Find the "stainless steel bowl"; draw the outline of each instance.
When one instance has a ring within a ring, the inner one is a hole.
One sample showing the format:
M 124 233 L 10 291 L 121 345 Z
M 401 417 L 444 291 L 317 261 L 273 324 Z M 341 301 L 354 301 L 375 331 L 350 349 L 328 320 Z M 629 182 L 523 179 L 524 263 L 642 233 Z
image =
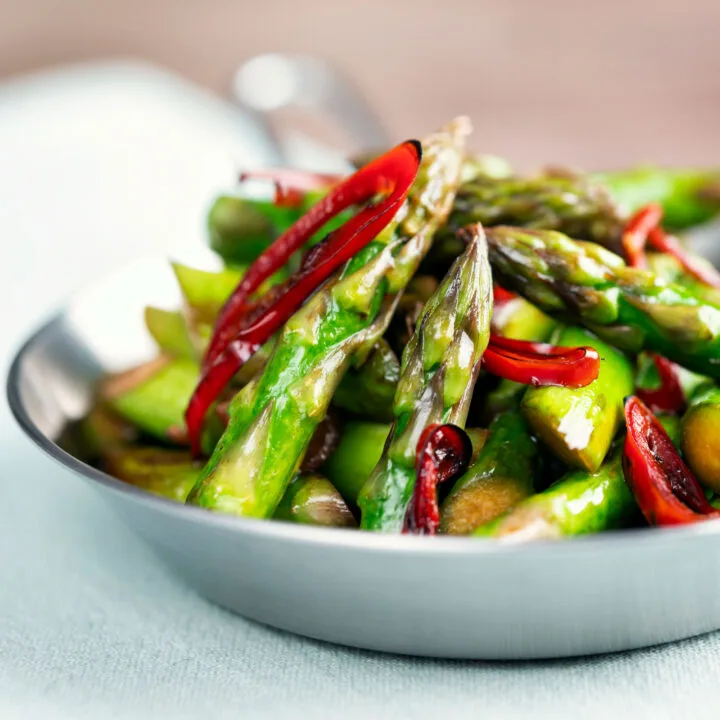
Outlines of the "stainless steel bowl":
M 148 301 L 171 306 L 177 299 L 165 261 L 151 259 L 115 274 L 79 295 L 61 314 L 36 331 L 17 354 L 8 378 L 8 399 L 19 424 L 37 445 L 71 472 L 87 481 L 178 575 L 208 599 L 242 615 L 285 630 L 336 643 L 381 651 L 440 657 L 498 659 L 545 658 L 617 651 L 677 640 L 720 628 L 720 521 L 677 529 L 627 531 L 569 541 L 514 546 L 468 539 L 377 535 L 228 517 L 159 499 L 109 477 L 62 450 L 56 443 L 64 424 L 83 415 L 99 374 L 146 358 L 153 349 L 142 327 L 141 307 Z

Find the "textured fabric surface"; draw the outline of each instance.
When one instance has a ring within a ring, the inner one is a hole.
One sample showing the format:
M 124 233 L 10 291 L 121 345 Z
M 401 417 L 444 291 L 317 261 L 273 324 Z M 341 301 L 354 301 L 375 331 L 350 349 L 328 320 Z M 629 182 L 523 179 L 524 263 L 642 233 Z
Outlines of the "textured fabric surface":
M 4 555 L 0 568 L 0 716 L 5 720 L 25 718 L 103 720 L 107 718 L 266 718 L 289 717 L 326 718 L 463 718 L 716 718 L 720 699 L 720 633 L 664 647 L 597 658 L 520 664 L 421 660 L 368 653 L 302 639 L 252 623 L 210 605 L 174 579 L 89 488 L 39 455 L 14 429 L 7 431 L 7 409 L 3 409 L 2 475 L 4 485 L 0 510 L 0 545 Z
M 305 640 L 258 625 L 211 606 L 173 577 L 87 486 L 40 454 L 13 424 L 4 400 L 0 407 L 0 712 L 1 720 L 144 720 L 148 718 L 440 718 L 717 718 L 720 705 L 720 633 L 660 648 L 599 658 L 520 664 L 421 660 L 373 654 Z M 120 164 L 137 185 L 130 195 L 108 199 L 116 188 L 94 188 L 94 203 L 88 204 L 82 145 L 71 150 L 56 137 L 37 158 L 35 182 L 18 186 L 18 172 L 31 173 L 33 157 L 23 156 L 23 167 L 0 167 L 0 235 L 4 260 L 0 265 L 0 368 L 5 374 L 11 353 L 30 326 L 73 287 L 112 267 L 120 257 L 163 245 L 149 239 L 147 226 L 132 227 L 122 213 L 139 218 L 148 197 L 154 196 L 153 213 L 169 216 L 186 189 L 172 167 L 150 172 L 142 136 L 124 148 L 121 158 L 108 149 L 99 172 L 114 177 Z M 185 130 L 187 145 L 208 146 L 207 122 Z M 174 140 L 152 137 L 156 157 L 171 156 Z M 0 105 L 0 156 L 7 157 L 2 138 L 11 138 L 10 124 Z M 94 149 L 122 136 L 123 129 L 108 125 L 107 136 L 96 136 Z M 43 213 L 34 212 L 36 198 L 53 198 L 54 205 Z M 143 181 L 165 182 L 161 196 Z M 107 210 L 117 213 L 117 225 L 105 223 Z M 92 227 L 106 229 L 99 248 Z M 190 210 L 200 211 L 203 197 Z M 216 141 L 220 130 L 211 124 Z

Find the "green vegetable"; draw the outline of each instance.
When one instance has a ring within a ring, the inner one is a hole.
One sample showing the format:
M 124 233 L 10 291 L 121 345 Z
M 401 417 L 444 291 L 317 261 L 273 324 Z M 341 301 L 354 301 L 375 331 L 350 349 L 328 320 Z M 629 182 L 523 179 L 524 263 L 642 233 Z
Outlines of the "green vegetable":
M 358 503 L 362 513 L 361 528 L 386 532 L 400 532 L 415 482 L 415 460 L 418 441 L 426 427 L 435 423 L 451 423 L 464 426 L 481 359 L 489 339 L 492 308 L 492 284 L 482 226 L 473 226 L 471 241 L 427 304 L 416 331 L 403 354 L 402 369 L 394 404 L 396 420 L 382 457 L 360 494 Z
M 457 230 L 471 223 L 481 222 L 486 228 L 501 225 L 560 231 L 574 237 L 594 241 L 617 252 L 623 251 L 621 242 L 624 219 L 603 185 L 584 176 L 568 172 L 550 172 L 532 177 L 522 177 L 510 174 L 489 174 L 480 172 L 474 177 L 463 182 L 458 192 L 452 212 L 445 227 L 441 229 L 425 264 L 428 270 L 434 268 L 443 272 L 463 249 Z
M 492 324 L 494 331 L 508 338 L 536 342 L 546 342 L 557 327 L 559 323 L 519 296 L 494 307 Z M 501 378 L 499 382 L 487 395 L 483 404 L 485 417 L 491 419 L 503 412 L 516 408 L 522 395 L 526 389 L 526 385 Z
M 356 504 L 359 493 L 380 458 L 390 430 L 390 424 L 350 421 L 344 424 L 339 446 L 324 465 L 323 470 L 345 499 L 352 504 Z
M 393 419 L 392 404 L 400 373 L 400 365 L 396 356 L 385 340 L 379 340 L 364 363 L 358 368 L 351 368 L 339 384 L 333 398 L 333 404 L 356 415 L 386 422 Z
M 198 357 L 203 354 L 212 333 L 214 324 L 222 307 L 243 276 L 242 270 L 229 268 L 218 272 L 204 271 L 175 263 L 172 265 L 182 293 L 184 305 L 183 312 L 190 339 Z
M 593 174 L 592 179 L 603 184 L 624 212 L 628 215 L 648 203 L 660 203 L 664 210 L 663 224 L 670 230 L 679 230 L 710 220 L 720 209 L 720 202 L 706 191 L 720 180 L 720 169 L 682 169 L 645 166 L 610 172 Z
M 108 406 L 122 417 L 145 432 L 165 442 L 171 442 L 176 438 L 171 429 L 184 429 L 184 413 L 198 379 L 199 372 L 198 365 L 193 361 L 186 358 L 169 358 L 161 356 L 157 359 L 106 380 L 101 390 L 102 395 Z
M 195 351 L 188 332 L 188 328 L 183 314 L 178 311 L 169 311 L 149 306 L 145 308 L 145 323 L 148 331 L 157 344 L 161 352 L 182 357 L 192 357 Z
M 93 458 L 101 457 L 107 450 L 135 442 L 138 438 L 138 432 L 137 428 L 110 408 L 103 402 L 97 402 L 86 416 L 80 422 L 80 438 L 83 446 L 83 450 Z
M 675 283 L 685 287 L 703 299 L 720 305 L 720 291 L 701 282 L 687 272 L 676 258 L 668 253 L 659 253 L 647 252 L 648 268 L 661 280 L 668 283 Z M 694 262 L 699 265 L 703 265 L 709 268 L 713 265 L 705 259 L 695 254 L 690 254 Z
M 626 351 L 653 350 L 697 373 L 720 378 L 720 305 L 709 302 L 683 286 L 663 282 L 650 272 L 626 267 L 621 259 L 598 245 L 574 241 L 560 233 L 497 227 L 487 231 L 489 256 L 496 277 L 504 286 L 514 289 L 550 315 L 571 318 L 583 324 L 607 342 Z
M 471 223 L 481 222 L 487 227 L 498 225 L 511 225 L 540 229 L 561 231 L 571 236 L 594 241 L 607 246 L 617 246 L 622 232 L 622 219 L 604 187 L 580 175 L 551 175 L 547 174 L 529 178 L 515 177 L 500 179 L 483 177 L 462 185 L 458 192 L 447 226 L 447 231 L 454 231 Z
M 592 473 L 582 470 L 572 471 L 548 489 L 523 501 L 507 513 L 480 527 L 474 532 L 474 536 L 499 538 L 515 541 L 558 538 L 600 532 L 624 527 L 632 523 L 638 515 L 637 505 L 624 480 L 621 458 L 623 453 L 618 448 L 600 469 Z
M 537 446 L 519 412 L 511 411 L 496 418 L 490 426 L 488 438 L 474 463 L 456 483 L 441 507 L 441 531 L 450 534 L 467 534 L 506 511 L 534 492 L 533 482 L 536 468 Z
M 667 433 L 671 441 L 677 448 L 681 450 L 681 434 L 682 430 L 681 425 L 681 419 L 675 415 L 656 413 L 656 416 Z
M 485 154 L 475 154 L 469 153 L 465 158 L 463 162 L 461 177 L 461 186 L 479 179 L 490 180 L 503 180 L 513 177 L 513 169 L 510 163 L 503 158 L 498 156 Z
M 508 338 L 536 342 L 546 342 L 558 325 L 557 321 L 550 317 L 528 301 L 519 296 L 495 307 L 492 320 L 494 331 Z
M 136 447 L 119 447 L 107 451 L 103 458 L 103 466 L 106 471 L 117 478 L 160 496 L 183 503 L 200 472 L 201 466 L 193 461 L 188 451 L 134 446 Z
M 357 523 L 343 498 L 330 481 L 319 475 L 300 475 L 291 482 L 282 498 L 274 515 L 275 519 L 303 524 L 333 527 L 355 527 Z
M 682 447 L 685 460 L 701 482 L 716 493 L 720 493 L 720 388 L 709 383 L 699 388 L 693 396 L 689 407 L 682 419 Z
M 305 192 L 298 205 L 289 206 L 277 205 L 274 201 L 243 198 L 231 196 L 221 196 L 214 203 L 208 215 L 208 230 L 210 247 L 230 266 L 246 266 L 252 262 L 280 235 L 302 216 L 327 193 L 327 187 Z M 334 218 L 308 242 L 312 245 L 320 240 L 328 233 L 336 229 L 348 219 L 349 214 L 345 212 Z
M 528 388 L 522 400 L 522 410 L 533 431 L 551 448 L 554 453 L 570 466 L 595 471 L 601 466 L 616 433 L 623 423 L 623 399 L 632 393 L 634 385 L 634 372 L 632 364 L 624 354 L 600 340 L 591 333 L 581 328 L 567 327 L 560 330 L 553 338 L 554 344 L 567 347 L 590 346 L 595 348 L 600 356 L 600 370 L 597 379 L 586 387 L 576 388 L 552 386 Z
M 255 260 L 273 241 L 277 236 L 291 225 L 300 213 L 290 208 L 276 206 L 274 202 L 266 200 L 254 200 L 231 196 L 220 196 L 214 202 L 208 214 L 207 223 L 210 247 L 227 263 L 233 265 L 246 265 Z
M 233 268 L 227 268 L 218 272 L 201 270 L 177 263 L 173 263 L 172 266 L 182 293 L 185 302 L 194 312 L 203 316 L 208 322 L 213 323 L 219 311 L 242 278 L 244 270 Z
M 339 445 L 324 465 L 323 470 L 348 503 L 355 505 L 360 491 L 380 459 L 391 428 L 390 424 L 367 422 L 350 421 L 344 424 Z M 485 443 L 489 431 L 479 428 L 468 428 L 466 431 L 472 443 L 474 461 Z
M 466 121 L 457 121 L 423 143 L 423 161 L 406 203 L 388 227 L 348 263 L 342 274 L 322 287 L 285 325 L 263 373 L 243 388 L 231 403 L 229 424 L 187 502 L 230 514 L 266 517 L 272 515 L 303 457 L 318 422 L 325 416 L 329 403 L 352 358 L 358 352 L 368 352 L 385 331 L 396 302 L 396 294 L 406 286 L 431 243 L 434 228 L 446 218 L 457 187 L 467 127 Z

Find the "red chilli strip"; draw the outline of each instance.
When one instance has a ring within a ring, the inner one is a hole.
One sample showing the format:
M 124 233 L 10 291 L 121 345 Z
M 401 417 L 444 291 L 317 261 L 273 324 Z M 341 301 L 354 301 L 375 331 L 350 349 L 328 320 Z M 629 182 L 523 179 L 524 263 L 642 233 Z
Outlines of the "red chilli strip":
M 573 348 L 554 346 L 548 344 L 509 339 L 495 334 L 491 334 L 490 342 L 483 356 L 483 365 L 488 372 L 503 378 L 528 385 L 539 386 L 553 385 L 577 388 L 586 386 L 597 378 L 600 366 L 599 353 L 593 347 L 577 347 Z
M 251 306 L 234 330 L 233 337 L 209 366 L 205 368 L 186 410 L 185 419 L 192 451 L 196 456 L 200 454 L 202 428 L 205 415 L 222 390 L 241 367 L 284 323 L 323 282 L 371 241 L 386 227 L 405 199 L 417 173 L 421 157 L 421 147 L 418 141 L 408 141 L 390 153 L 403 149 L 413 154 L 404 153 L 403 164 L 396 158 L 396 172 L 391 194 L 375 206 L 366 207 L 333 233 L 331 239 L 315 257 L 317 262 L 307 264 L 285 283 L 281 291 L 276 293 L 270 303 L 263 304 L 259 312 Z M 388 190 L 389 173 L 387 168 L 382 168 L 384 172 L 380 174 L 373 195 Z
M 675 525 L 691 523 L 720 517 L 720 511 L 715 510 L 708 502 L 702 488 L 688 467 L 684 463 L 661 424 L 642 401 L 633 395 L 625 400 L 625 415 L 627 431 L 623 455 L 623 469 L 625 478 L 644 516 L 651 525 Z
M 220 312 L 203 361 L 203 369 L 207 370 L 220 356 L 242 327 L 246 312 L 251 305 L 250 297 L 264 281 L 285 265 L 291 256 L 331 219 L 347 208 L 370 200 L 377 195 L 388 195 L 380 203 L 365 207 L 335 233 L 333 239 L 342 242 L 372 224 L 378 216 L 382 216 L 383 227 L 389 223 L 392 216 L 384 212 L 391 207 L 396 207 L 405 197 L 417 173 L 421 157 L 421 147 L 418 141 L 411 140 L 402 143 L 343 180 L 267 248 L 250 267 Z
M 686 406 L 686 398 L 677 371 L 676 365 L 663 356 L 652 353 L 651 356 L 656 367 L 660 380 L 660 386 L 655 389 L 649 389 L 637 388 L 636 392 L 638 397 L 649 407 L 652 412 L 663 412 L 679 414 Z
M 342 176 L 337 175 L 309 172 L 288 168 L 279 168 L 248 171 L 241 173 L 239 179 L 241 183 L 251 179 L 268 180 L 274 183 L 275 189 L 275 204 L 279 206 L 296 207 L 301 204 L 307 191 L 331 187 L 342 180 Z
M 711 287 L 720 289 L 720 273 L 712 267 L 699 262 L 690 254 L 686 251 L 677 238 L 664 232 L 659 226 L 650 231 L 648 242 L 654 250 L 672 255 L 681 265 L 686 272 L 702 283 Z
M 451 424 L 440 425 L 436 424 L 427 427 L 418 442 L 416 458 L 416 481 L 411 500 L 405 519 L 403 533 L 435 535 L 439 527 L 440 517 L 437 489 L 439 484 L 458 477 L 467 470 L 472 454 L 472 446 L 468 435 L 460 428 Z
M 510 291 L 503 288 L 495 282 L 493 289 L 494 302 L 495 306 L 504 304 L 516 298 L 517 296 L 516 294 Z
M 654 228 L 659 227 L 663 214 L 663 209 L 659 204 L 653 203 L 640 208 L 628 221 L 625 226 L 622 237 L 622 245 L 630 267 L 646 269 L 647 265 L 645 250 L 649 235 Z

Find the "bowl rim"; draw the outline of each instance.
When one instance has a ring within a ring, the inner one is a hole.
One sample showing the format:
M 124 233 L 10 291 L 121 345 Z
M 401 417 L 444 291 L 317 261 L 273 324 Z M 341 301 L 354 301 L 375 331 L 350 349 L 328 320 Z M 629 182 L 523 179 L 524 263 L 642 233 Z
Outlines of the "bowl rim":
M 179 503 L 153 494 L 118 479 L 86 463 L 64 450 L 38 427 L 24 403 L 21 394 L 20 383 L 23 364 L 35 345 L 53 328 L 62 324 L 69 312 L 67 306 L 36 328 L 25 340 L 14 354 L 6 379 L 6 395 L 11 412 L 22 430 L 46 455 L 66 469 L 142 505 L 149 506 L 161 512 L 228 531 L 267 537 L 281 541 L 289 541 L 326 546 L 331 545 L 359 550 L 425 555 L 430 554 L 476 556 L 523 553 L 566 554 L 568 550 L 594 553 L 603 548 L 632 541 L 634 548 L 642 548 L 652 543 L 687 541 L 702 536 L 720 536 L 720 518 L 688 525 L 661 528 L 646 527 L 616 530 L 555 540 L 550 539 L 527 542 L 487 539 L 483 542 L 469 537 L 425 536 L 349 531 L 349 529 L 318 527 L 257 518 L 233 516 Z

